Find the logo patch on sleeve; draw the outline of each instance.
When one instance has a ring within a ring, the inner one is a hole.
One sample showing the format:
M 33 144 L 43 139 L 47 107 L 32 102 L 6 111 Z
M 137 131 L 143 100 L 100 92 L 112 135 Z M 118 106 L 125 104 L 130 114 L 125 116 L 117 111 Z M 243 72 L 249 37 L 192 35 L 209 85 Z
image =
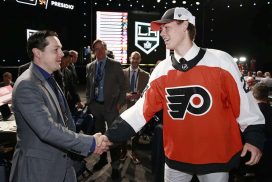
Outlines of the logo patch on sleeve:
M 166 97 L 168 109 L 168 114 L 175 120 L 184 120 L 187 112 L 193 115 L 198 116 L 204 115 L 206 113 L 210 110 L 212 103 L 212 99 L 211 95 L 207 89 L 203 87 L 198 85 L 197 85 L 192 86 L 178 87 L 166 88 Z

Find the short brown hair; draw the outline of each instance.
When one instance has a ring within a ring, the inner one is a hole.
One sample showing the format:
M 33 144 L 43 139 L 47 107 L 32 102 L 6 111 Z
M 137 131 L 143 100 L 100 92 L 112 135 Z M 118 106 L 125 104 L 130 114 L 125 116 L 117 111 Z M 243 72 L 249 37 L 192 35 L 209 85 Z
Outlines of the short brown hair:
M 99 39 L 97 39 L 93 42 L 92 46 L 92 50 L 94 50 L 94 46 L 98 43 L 101 43 L 103 46 L 104 44 L 104 46 L 107 51 L 107 44 L 103 41 Z
M 269 89 L 265 84 L 261 83 L 256 83 L 253 87 L 252 89 L 253 95 L 255 98 L 256 99 L 262 101 L 266 101 L 268 100 L 269 90 Z
M 12 74 L 10 72 L 6 72 L 3 74 L 3 78 L 7 77 L 12 78 Z
M 48 46 L 49 43 L 48 42 L 46 39 L 47 37 L 54 36 L 58 37 L 57 33 L 53 31 L 47 30 L 42 30 L 44 31 L 40 31 L 36 32 L 30 36 L 27 42 L 27 52 L 30 59 L 32 60 L 34 56 L 32 50 L 34 48 L 36 48 L 43 51 L 46 46 Z
M 189 36 L 192 41 L 194 41 L 196 34 L 196 29 L 194 25 L 188 22 L 188 28 L 187 28 L 189 32 Z M 178 24 L 180 24 L 184 22 L 186 20 L 174 20 L 177 21 Z

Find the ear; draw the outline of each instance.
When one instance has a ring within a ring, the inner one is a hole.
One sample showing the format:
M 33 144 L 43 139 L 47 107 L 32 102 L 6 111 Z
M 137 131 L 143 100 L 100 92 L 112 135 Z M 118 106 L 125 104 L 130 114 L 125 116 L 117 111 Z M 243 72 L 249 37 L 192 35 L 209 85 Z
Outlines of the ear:
M 33 48 L 32 50 L 34 57 L 36 57 L 40 58 L 41 54 L 41 50 L 37 49 L 38 48 Z

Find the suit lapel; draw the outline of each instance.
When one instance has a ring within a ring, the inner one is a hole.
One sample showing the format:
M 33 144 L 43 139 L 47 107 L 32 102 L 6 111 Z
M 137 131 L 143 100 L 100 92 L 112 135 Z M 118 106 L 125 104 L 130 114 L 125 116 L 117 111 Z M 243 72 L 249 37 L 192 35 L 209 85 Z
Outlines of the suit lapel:
M 124 75 L 126 79 L 127 77 L 126 84 L 128 84 L 129 87 L 130 83 L 130 72 L 129 74 L 130 69 L 129 68 L 125 68 L 127 69 L 124 69 Z
M 30 68 L 36 77 L 40 80 L 41 84 L 44 89 L 42 90 L 45 90 L 45 94 L 48 95 L 49 95 L 49 99 L 52 99 L 54 104 L 57 109 L 57 110 L 60 115 L 61 116 L 63 125 L 66 126 L 66 125 L 64 121 L 64 116 L 62 114 L 60 106 L 57 98 L 53 90 L 49 84 L 45 79 L 41 73 L 37 70 L 33 64 L 32 62 Z
M 140 91 L 141 93 L 142 89 L 141 81 L 142 79 L 142 71 L 139 67 L 138 71 L 138 75 L 137 84 L 138 91 Z

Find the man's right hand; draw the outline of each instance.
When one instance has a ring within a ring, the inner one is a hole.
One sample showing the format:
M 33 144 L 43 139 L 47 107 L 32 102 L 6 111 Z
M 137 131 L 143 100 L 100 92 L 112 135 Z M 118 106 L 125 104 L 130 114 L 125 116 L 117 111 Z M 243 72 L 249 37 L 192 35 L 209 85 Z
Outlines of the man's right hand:
M 104 152 L 108 150 L 109 150 L 109 148 L 112 144 L 109 140 L 107 136 L 101 134 L 101 133 L 98 133 L 94 134 L 94 135 L 96 143 L 96 147 L 94 151 L 94 153 L 101 155 Z

